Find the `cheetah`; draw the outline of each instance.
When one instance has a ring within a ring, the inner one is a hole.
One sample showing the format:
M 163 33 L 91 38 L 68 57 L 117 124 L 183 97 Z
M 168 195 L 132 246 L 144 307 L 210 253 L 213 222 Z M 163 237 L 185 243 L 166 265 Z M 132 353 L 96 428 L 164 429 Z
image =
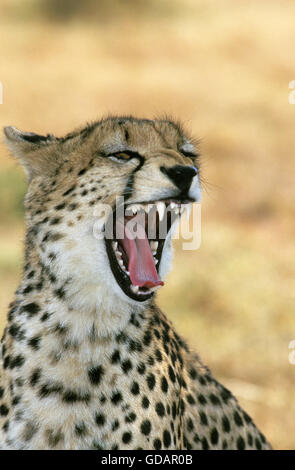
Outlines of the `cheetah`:
M 156 292 L 161 287 L 170 268 L 172 247 L 171 228 L 164 239 L 157 238 L 157 225 L 170 207 L 178 220 L 181 207 L 200 201 L 199 156 L 196 143 L 177 122 L 167 119 L 148 120 L 131 117 L 107 117 L 61 137 L 23 132 L 10 125 L 4 129 L 6 142 L 12 154 L 18 158 L 27 173 L 28 189 L 25 199 L 26 221 L 25 258 L 22 279 L 11 304 L 1 344 L 0 371 L 0 448 L 5 449 L 122 450 L 269 449 L 270 445 L 232 394 L 214 378 L 209 370 L 179 335 L 155 302 Z M 115 220 L 115 200 L 124 199 L 120 206 L 131 214 L 117 218 L 123 232 L 121 238 L 94 235 L 93 228 L 99 218 L 105 230 L 108 220 Z M 128 237 L 127 225 L 140 211 L 146 214 L 153 209 L 156 234 L 151 239 L 146 232 L 146 216 L 138 225 L 141 236 Z M 101 205 L 111 207 L 112 211 L 98 217 L 97 211 Z

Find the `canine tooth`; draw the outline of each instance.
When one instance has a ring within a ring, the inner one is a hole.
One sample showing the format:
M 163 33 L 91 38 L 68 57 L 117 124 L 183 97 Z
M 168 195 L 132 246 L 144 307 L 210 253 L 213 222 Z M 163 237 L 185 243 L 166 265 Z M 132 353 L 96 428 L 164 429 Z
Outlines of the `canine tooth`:
M 157 205 L 157 210 L 159 214 L 159 217 L 160 221 L 163 219 L 165 211 L 166 205 L 165 207 L 165 203 L 161 202 L 159 202 L 155 205 Z
M 149 204 L 145 206 L 145 210 L 148 214 L 155 206 L 154 204 Z
M 178 205 L 174 202 L 171 202 L 170 205 L 171 209 L 173 209 Z
M 158 248 L 158 242 L 156 241 L 151 241 L 150 244 L 151 250 L 152 250 L 156 251 Z
M 131 288 L 134 293 L 137 294 L 139 290 L 139 286 L 137 286 L 131 285 Z

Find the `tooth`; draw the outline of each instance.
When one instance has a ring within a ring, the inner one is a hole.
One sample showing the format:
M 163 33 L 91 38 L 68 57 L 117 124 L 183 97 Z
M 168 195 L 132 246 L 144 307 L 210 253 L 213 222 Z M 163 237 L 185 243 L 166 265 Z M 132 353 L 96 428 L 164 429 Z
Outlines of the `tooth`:
M 154 258 L 154 262 L 156 266 L 158 263 L 158 259 Z
M 131 285 L 131 290 L 136 294 L 137 294 L 139 290 L 139 286 L 137 286 Z
M 115 253 L 117 258 L 121 258 L 122 254 L 119 250 L 116 250 Z
M 173 209 L 178 205 L 174 202 L 171 202 L 170 205 L 171 209 Z
M 118 242 L 116 241 L 115 243 L 113 240 L 112 245 L 113 249 L 116 251 L 118 246 Z
M 155 205 L 157 205 L 157 210 L 158 210 L 160 222 L 163 219 L 165 211 L 166 206 L 165 205 L 163 202 L 159 202 Z
M 154 204 L 153 204 L 149 204 L 145 206 L 145 209 L 148 214 L 155 206 Z
M 150 244 L 151 250 L 152 250 L 156 251 L 158 248 L 158 242 L 156 241 L 151 241 Z
M 121 267 L 124 266 L 123 260 L 121 259 L 119 259 L 118 262 Z

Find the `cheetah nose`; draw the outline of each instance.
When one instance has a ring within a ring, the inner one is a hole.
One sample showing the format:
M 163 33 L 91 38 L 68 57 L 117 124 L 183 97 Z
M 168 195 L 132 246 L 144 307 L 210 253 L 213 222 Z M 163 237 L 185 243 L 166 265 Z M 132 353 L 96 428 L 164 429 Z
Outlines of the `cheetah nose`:
M 160 169 L 181 191 L 183 193 L 187 193 L 191 185 L 193 179 L 197 174 L 197 170 L 195 167 L 191 166 L 180 165 L 176 165 L 172 167 L 166 167 L 162 166 Z

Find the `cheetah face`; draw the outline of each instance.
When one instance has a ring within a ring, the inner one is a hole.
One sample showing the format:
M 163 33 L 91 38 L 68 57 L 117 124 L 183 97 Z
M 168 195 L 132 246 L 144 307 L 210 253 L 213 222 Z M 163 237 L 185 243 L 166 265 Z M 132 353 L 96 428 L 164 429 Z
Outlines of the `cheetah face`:
M 19 158 L 27 172 L 30 183 L 26 199 L 28 234 L 34 233 L 37 238 L 38 255 L 45 269 L 60 282 L 67 298 L 81 308 L 88 302 L 95 306 L 97 299 L 115 298 L 129 302 L 144 302 L 151 298 L 163 283 L 171 262 L 171 234 L 183 211 L 194 202 L 200 200 L 199 161 L 192 139 L 186 136 L 179 125 L 169 120 L 143 120 L 132 118 L 107 118 L 61 138 L 21 132 L 12 127 L 5 128 L 5 133 L 8 146 Z M 94 233 L 98 209 L 102 206 L 107 206 L 111 209 L 102 220 L 104 237 L 96 237 Z M 111 225 L 113 231 L 107 232 Z

